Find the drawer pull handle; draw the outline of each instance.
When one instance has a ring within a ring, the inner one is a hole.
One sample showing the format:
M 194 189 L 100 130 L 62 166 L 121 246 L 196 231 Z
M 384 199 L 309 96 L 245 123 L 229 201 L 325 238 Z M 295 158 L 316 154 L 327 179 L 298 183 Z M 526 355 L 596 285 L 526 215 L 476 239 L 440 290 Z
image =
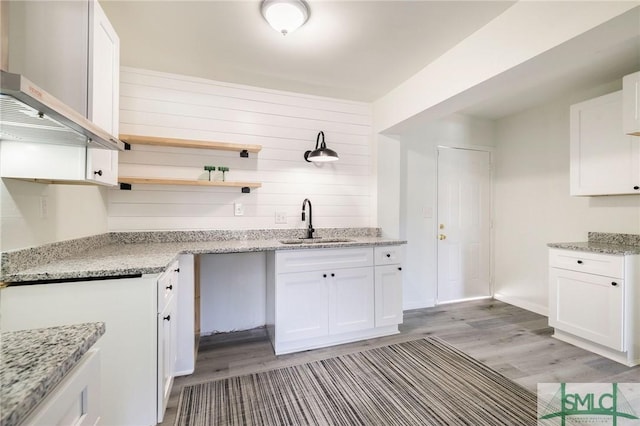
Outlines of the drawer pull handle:
M 617 286 L 618 285 L 617 282 L 612 282 L 611 285 L 613 286 Z
M 164 287 L 168 290 L 172 290 L 173 288 L 173 286 L 171 285 Z
M 163 320 L 170 321 L 171 317 L 170 319 L 170 315 L 165 316 L 167 317 L 163 317 Z
M 387 258 L 390 258 L 391 256 L 390 252 L 389 254 L 388 252 L 386 255 Z
M 583 264 L 583 261 L 581 260 L 577 260 L 578 265 L 579 264 Z

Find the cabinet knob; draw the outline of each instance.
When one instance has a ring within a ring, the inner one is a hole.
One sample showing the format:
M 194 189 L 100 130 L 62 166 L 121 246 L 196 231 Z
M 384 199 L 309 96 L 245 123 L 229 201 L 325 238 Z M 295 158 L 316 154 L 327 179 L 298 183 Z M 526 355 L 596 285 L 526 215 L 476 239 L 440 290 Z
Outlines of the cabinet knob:
M 391 256 L 390 252 L 389 254 L 388 252 L 386 255 L 387 258 L 390 258 Z
M 327 274 L 323 274 L 323 277 L 326 278 L 327 276 Z
M 402 271 L 402 267 L 398 267 L 398 270 L 401 271 Z
M 170 321 L 171 317 L 170 319 L 170 315 L 165 316 L 167 317 L 163 317 L 163 320 Z
M 640 188 L 640 186 L 634 186 L 633 189 L 635 190 L 639 190 Z
M 175 272 L 179 273 L 180 272 L 180 268 L 178 268 L 174 269 Z
M 578 265 L 579 264 L 583 264 L 583 261 L 581 260 L 577 260 Z
M 611 282 L 612 287 L 613 286 L 617 286 L 618 285 L 617 282 Z
M 103 173 L 102 170 L 100 170 L 92 172 L 94 173 L 94 175 L 102 176 Z
M 331 273 L 331 277 L 335 277 L 335 273 Z
M 171 285 L 164 287 L 169 290 L 172 290 L 173 288 L 173 286 Z

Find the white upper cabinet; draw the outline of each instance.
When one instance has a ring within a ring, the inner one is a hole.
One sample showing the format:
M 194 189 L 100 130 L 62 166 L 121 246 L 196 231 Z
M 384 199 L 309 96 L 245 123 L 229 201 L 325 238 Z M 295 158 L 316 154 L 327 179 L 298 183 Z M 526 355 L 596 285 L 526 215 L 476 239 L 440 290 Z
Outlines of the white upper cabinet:
M 117 34 L 97 1 L 91 1 L 89 9 L 89 43 L 88 78 L 89 82 L 88 101 L 88 118 L 112 135 L 118 135 L 119 129 L 119 62 L 120 42 Z M 118 176 L 118 152 L 114 151 L 95 148 L 87 148 L 86 179 L 97 183 L 116 185 Z
M 62 2 L 8 2 L 10 19 L 9 44 L 9 71 L 23 75 L 112 135 L 118 135 L 119 111 L 119 39 L 97 0 Z M 32 141 L 19 141 L 3 140 L 0 146 L 0 176 L 54 183 L 84 183 L 106 185 L 116 185 L 118 176 L 118 155 L 116 151 L 80 146 L 68 146 L 58 145 L 46 140 Z
M 640 136 L 640 71 L 632 74 L 628 75 L 623 78 L 623 110 L 624 114 L 623 119 L 624 133 L 629 135 Z
M 622 121 L 623 101 L 622 91 L 619 91 L 570 106 L 570 194 L 576 196 L 626 194 L 640 194 L 640 152 L 638 139 L 624 134 Z

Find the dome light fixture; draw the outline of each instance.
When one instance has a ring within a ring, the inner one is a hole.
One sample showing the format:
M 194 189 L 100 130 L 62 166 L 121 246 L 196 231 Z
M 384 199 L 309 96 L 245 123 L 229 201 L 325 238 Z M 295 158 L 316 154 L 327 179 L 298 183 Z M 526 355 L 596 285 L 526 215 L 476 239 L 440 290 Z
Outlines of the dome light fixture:
M 305 152 L 304 157 L 307 162 L 326 162 L 337 161 L 339 158 L 337 153 L 333 150 L 327 148 L 324 139 L 324 135 L 323 131 L 320 131 L 317 136 L 315 150 L 311 151 L 311 150 Z M 320 143 L 320 136 L 322 139 Z
M 266 21 L 276 30 L 282 34 L 285 35 L 294 31 L 305 23 L 309 17 L 309 8 L 307 4 L 304 0 L 263 0 L 261 6 L 261 12 Z

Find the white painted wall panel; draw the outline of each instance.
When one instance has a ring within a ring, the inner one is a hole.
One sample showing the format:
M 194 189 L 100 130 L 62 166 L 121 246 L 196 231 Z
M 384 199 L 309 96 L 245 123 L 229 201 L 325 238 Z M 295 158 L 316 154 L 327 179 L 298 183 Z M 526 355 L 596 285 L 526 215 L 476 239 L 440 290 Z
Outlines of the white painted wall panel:
M 135 185 L 131 191 L 109 190 L 109 230 L 222 229 L 303 228 L 300 218 L 302 199 L 309 198 L 313 201 L 314 227 L 377 226 L 377 214 L 375 210 L 375 177 L 373 172 L 372 117 L 370 104 L 276 91 L 125 67 L 121 72 L 120 133 L 188 139 L 206 140 L 263 145 L 262 152 L 241 159 L 238 153 L 199 149 L 145 146 L 136 146 L 120 155 L 120 176 L 171 177 L 189 179 L 207 179 L 208 173 L 203 170 L 204 165 L 228 166 L 227 180 L 262 182 L 262 188 L 252 190 L 251 194 L 242 194 L 238 188 L 217 188 L 178 186 Z M 303 152 L 314 148 L 317 134 L 324 130 L 327 145 L 339 153 L 340 161 L 320 166 L 303 161 Z M 288 224 L 275 224 L 275 211 L 287 212 Z M 243 203 L 245 216 L 233 217 L 233 203 Z

